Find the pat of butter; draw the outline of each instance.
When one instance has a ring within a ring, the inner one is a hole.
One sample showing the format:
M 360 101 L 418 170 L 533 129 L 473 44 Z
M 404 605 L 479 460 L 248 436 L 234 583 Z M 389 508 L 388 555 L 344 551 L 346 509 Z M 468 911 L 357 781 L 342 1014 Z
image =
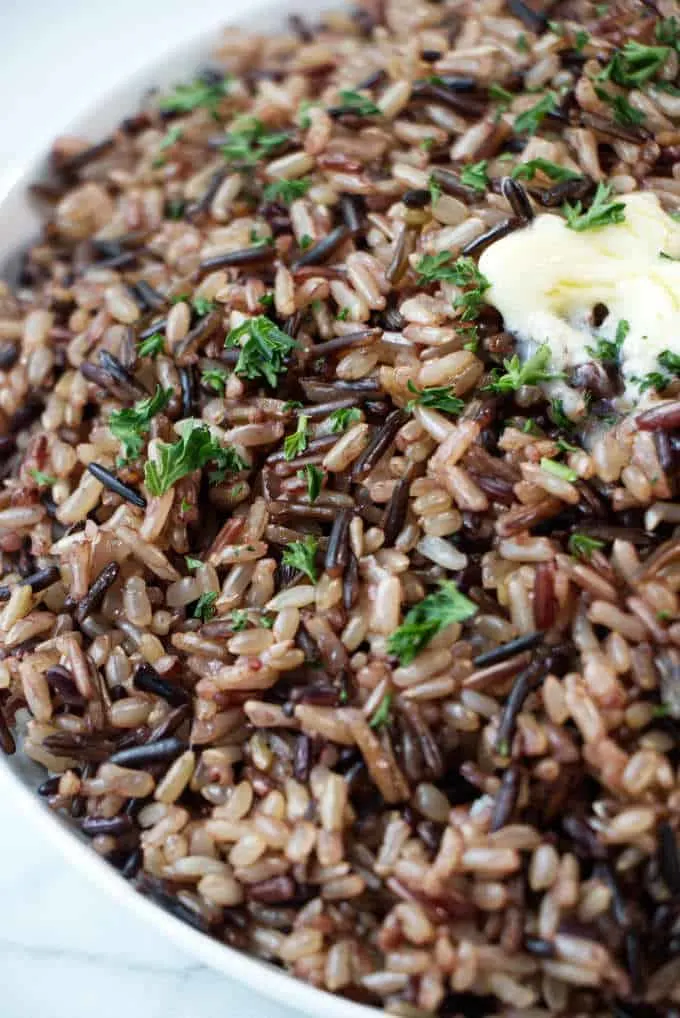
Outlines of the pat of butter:
M 628 321 L 629 330 L 620 350 L 620 368 L 626 388 L 621 402 L 629 405 L 640 401 L 639 387 L 634 380 L 659 369 L 656 358 L 666 349 L 680 354 L 680 263 L 671 259 L 680 257 L 680 224 L 665 213 L 655 195 L 643 192 L 620 197 L 625 206 L 625 222 L 580 232 L 568 229 L 564 219 L 552 214 L 540 214 L 530 224 L 491 245 L 481 256 L 479 268 L 492 284 L 485 297 L 502 314 L 506 329 L 517 336 L 522 357 L 530 356 L 538 346 L 546 343 L 551 347 L 554 369 L 568 373 L 570 368 L 594 358 L 587 348 L 597 346 L 597 336 L 613 341 L 619 321 Z M 595 330 L 588 320 L 595 304 L 604 304 L 610 312 L 601 326 Z

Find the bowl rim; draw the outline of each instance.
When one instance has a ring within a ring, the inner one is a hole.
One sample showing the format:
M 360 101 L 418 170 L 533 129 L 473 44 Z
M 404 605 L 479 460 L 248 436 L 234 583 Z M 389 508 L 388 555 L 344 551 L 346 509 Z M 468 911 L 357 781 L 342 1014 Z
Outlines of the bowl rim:
M 136 890 L 113 866 L 95 852 L 60 815 L 51 812 L 13 760 L 27 762 L 18 743 L 16 755 L 10 757 L 0 754 L 0 791 L 8 793 L 22 816 L 41 833 L 75 871 L 80 871 L 94 885 L 156 929 L 181 950 L 203 962 L 208 967 L 240 982 L 262 995 L 304 1012 L 330 1018 L 374 1018 L 380 1009 L 358 1003 L 308 983 L 266 961 L 240 951 L 188 925 Z M 266 29 L 278 27 L 289 12 L 319 14 L 318 0 L 250 0 L 246 9 L 197 35 L 172 47 L 120 80 L 103 95 L 98 95 L 76 115 L 57 127 L 53 134 L 74 134 L 97 140 L 116 127 L 124 115 L 129 115 L 147 89 L 167 87 L 194 73 L 212 52 L 221 32 L 230 27 Z M 49 167 L 49 148 L 41 144 L 11 169 L 0 185 L 0 215 L 3 221 L 3 242 L 0 251 L 0 279 L 14 274 L 19 253 L 31 241 L 30 223 L 36 230 L 41 219 L 27 190 L 30 184 L 45 177 Z M 334 0 L 333 7 L 343 6 L 343 0 Z

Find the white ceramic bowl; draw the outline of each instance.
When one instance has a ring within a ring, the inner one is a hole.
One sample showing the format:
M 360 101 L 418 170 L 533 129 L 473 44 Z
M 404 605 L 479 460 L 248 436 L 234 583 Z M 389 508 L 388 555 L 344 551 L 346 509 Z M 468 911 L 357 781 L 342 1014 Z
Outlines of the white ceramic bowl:
M 319 990 L 258 959 L 242 954 L 195 930 L 169 914 L 134 890 L 110 865 L 100 858 L 66 821 L 49 810 L 34 791 L 44 776 L 44 771 L 22 755 L 20 750 L 12 757 L 0 756 L 0 801 L 9 796 L 16 800 L 19 811 L 29 819 L 48 843 L 95 885 L 154 926 L 159 933 L 205 964 L 275 1000 L 322 1018 L 371 1018 L 377 1011 Z M 209 63 L 219 31 L 218 25 L 215 30 L 201 36 L 154 63 L 96 102 L 88 113 L 74 122 L 54 125 L 54 134 L 74 134 L 96 141 L 114 129 L 123 117 L 135 111 L 144 92 L 154 87 L 166 88 L 193 75 L 197 69 Z M 28 191 L 29 184 L 44 177 L 47 170 L 47 155 L 44 151 L 28 162 L 4 195 L 0 195 L 0 221 L 2 225 L 0 256 L 0 275 L 13 274 L 18 255 L 38 233 L 40 218 Z M 282 4 L 263 7 L 256 2 L 251 16 L 237 19 L 240 26 L 275 31 L 283 25 L 287 11 L 318 16 L 319 7 L 315 0 L 295 0 L 288 9 Z M 328 0 L 328 4 L 338 6 L 339 0 Z

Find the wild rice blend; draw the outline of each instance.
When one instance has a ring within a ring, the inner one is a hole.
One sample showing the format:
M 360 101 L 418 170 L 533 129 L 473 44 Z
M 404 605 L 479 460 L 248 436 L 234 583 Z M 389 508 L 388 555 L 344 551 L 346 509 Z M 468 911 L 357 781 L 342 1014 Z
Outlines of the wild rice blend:
M 301 979 L 403 1016 L 678 1016 L 680 1006 L 680 649 L 679 360 L 675 335 L 655 380 L 652 409 L 619 415 L 617 355 L 596 355 L 567 381 L 581 394 L 585 423 L 574 422 L 539 386 L 545 365 L 520 363 L 475 262 L 486 245 L 547 209 L 601 202 L 637 189 L 654 190 L 666 211 L 680 213 L 680 21 L 669 2 L 558 3 L 547 11 L 501 0 L 377 0 L 268 37 L 227 33 L 213 68 L 168 94 L 154 94 L 109 138 L 93 146 L 64 137 L 53 148 L 54 181 L 34 189 L 46 209 L 42 238 L 27 251 L 16 290 L 4 284 L 0 299 L 0 742 L 42 764 L 50 774 L 38 791 L 145 894 L 216 939 L 285 967 Z

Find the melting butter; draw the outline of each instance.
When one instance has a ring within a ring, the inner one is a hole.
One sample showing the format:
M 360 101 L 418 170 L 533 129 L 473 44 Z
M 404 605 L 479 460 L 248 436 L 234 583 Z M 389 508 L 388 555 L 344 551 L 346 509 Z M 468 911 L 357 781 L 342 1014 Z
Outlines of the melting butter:
M 672 261 L 680 256 L 680 224 L 663 211 L 655 194 L 642 192 L 620 197 L 625 206 L 625 222 L 580 232 L 567 228 L 565 220 L 555 214 L 539 214 L 532 223 L 491 245 L 480 257 L 480 269 L 492 284 L 485 297 L 502 314 L 506 329 L 517 336 L 522 356 L 529 356 L 543 343 L 551 347 L 554 370 L 566 372 L 572 367 L 594 359 L 588 348 L 596 348 L 598 336 L 614 342 L 619 322 L 626 321 L 629 329 L 620 349 L 620 368 L 626 388 L 620 402 L 626 406 L 640 402 L 641 395 L 636 380 L 658 369 L 657 356 L 667 349 L 680 354 L 680 261 Z M 604 304 L 610 313 L 599 328 L 592 326 L 592 311 L 596 304 Z

